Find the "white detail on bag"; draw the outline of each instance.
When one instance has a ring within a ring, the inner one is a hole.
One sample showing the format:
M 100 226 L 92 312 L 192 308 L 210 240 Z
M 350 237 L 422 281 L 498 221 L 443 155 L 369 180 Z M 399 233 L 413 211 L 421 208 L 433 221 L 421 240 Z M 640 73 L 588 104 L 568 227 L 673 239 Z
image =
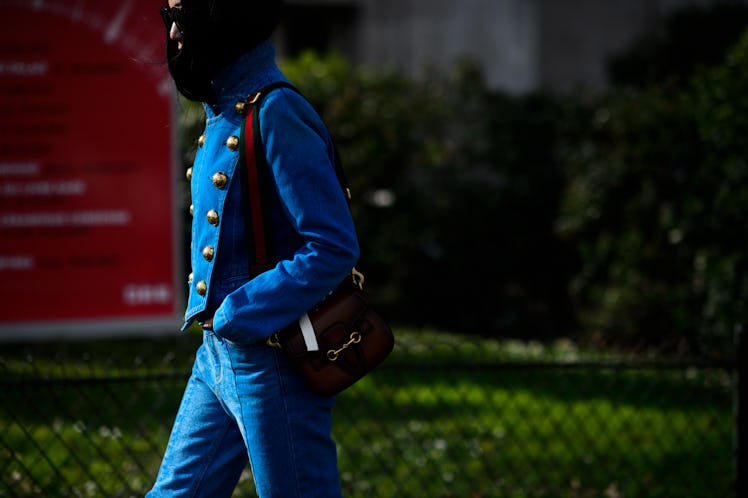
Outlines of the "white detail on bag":
M 319 349 L 312 323 L 309 318 L 308 314 L 304 314 L 299 320 L 300 327 L 307 350 L 308 351 L 318 351 Z

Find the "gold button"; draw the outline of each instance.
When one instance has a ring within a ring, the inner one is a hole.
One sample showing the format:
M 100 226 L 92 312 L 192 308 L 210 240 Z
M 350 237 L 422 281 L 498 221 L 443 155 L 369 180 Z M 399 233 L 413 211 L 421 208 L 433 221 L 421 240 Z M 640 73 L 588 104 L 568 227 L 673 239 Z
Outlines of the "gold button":
M 214 226 L 218 226 L 219 222 L 219 215 L 217 211 L 215 210 L 211 210 L 207 213 L 206 217 L 209 223 Z
M 235 112 L 243 115 L 245 111 L 246 105 L 245 101 L 240 101 L 235 104 Z
M 203 256 L 206 261 L 211 262 L 214 256 L 214 250 L 213 246 L 206 246 L 202 251 Z
M 232 151 L 236 151 L 238 147 L 239 143 L 239 138 L 235 136 L 232 135 L 227 139 L 226 144 L 228 148 Z
M 204 145 L 205 139 L 206 139 L 205 134 L 202 134 L 198 139 L 198 146 L 201 147 Z
M 191 181 L 192 177 L 193 168 L 191 167 L 186 170 L 186 179 L 189 181 Z
M 189 208 L 190 215 L 193 216 L 194 216 L 194 205 L 191 204 Z
M 201 281 L 196 284 L 196 289 L 197 293 L 201 296 L 205 296 L 207 292 L 207 285 L 205 281 Z
M 190 273 L 188 276 L 188 283 L 192 283 L 194 278 L 194 273 Z
M 221 189 L 225 188 L 228 182 L 228 178 L 226 174 L 222 172 L 216 172 L 212 177 L 212 182 L 217 188 Z

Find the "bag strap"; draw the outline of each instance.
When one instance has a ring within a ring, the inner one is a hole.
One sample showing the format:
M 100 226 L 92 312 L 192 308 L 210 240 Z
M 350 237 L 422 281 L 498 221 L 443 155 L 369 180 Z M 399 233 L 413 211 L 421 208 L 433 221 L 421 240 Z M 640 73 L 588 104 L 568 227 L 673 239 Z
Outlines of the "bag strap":
M 249 256 L 249 268 L 252 277 L 270 268 L 273 264 L 269 230 L 272 225 L 263 208 L 262 175 L 270 173 L 262 140 L 259 119 L 261 101 L 269 93 L 278 88 L 288 88 L 302 95 L 296 87 L 286 81 L 277 81 L 246 97 L 245 101 L 237 103 L 235 110 L 246 117 L 242 122 L 240 135 L 244 143 L 240 148 L 240 162 L 243 166 L 242 173 L 244 177 L 243 186 L 243 206 L 246 220 L 252 220 L 251 242 L 247 244 L 254 247 L 254 258 L 250 251 Z M 338 151 L 333 143 L 334 155 L 334 165 L 337 176 L 350 210 L 351 193 L 342 167 Z M 247 230 L 247 238 L 251 234 Z

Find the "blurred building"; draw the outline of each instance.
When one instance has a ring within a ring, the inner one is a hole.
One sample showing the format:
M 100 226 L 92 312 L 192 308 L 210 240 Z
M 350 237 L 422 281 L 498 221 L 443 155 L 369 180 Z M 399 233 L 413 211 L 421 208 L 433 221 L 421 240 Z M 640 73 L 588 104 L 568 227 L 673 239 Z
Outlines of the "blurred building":
M 393 66 L 415 76 L 428 67 L 443 71 L 451 69 L 456 61 L 467 58 L 481 64 L 490 87 L 513 93 L 521 93 L 542 88 L 561 92 L 579 86 L 601 87 L 607 83 L 606 62 L 610 56 L 621 52 L 638 37 L 655 29 L 662 16 L 684 7 L 717 4 L 717 0 L 385 0 L 287 0 L 288 9 L 285 23 L 279 35 L 280 53 L 293 54 L 306 47 L 322 50 L 333 49 L 355 63 L 374 67 Z

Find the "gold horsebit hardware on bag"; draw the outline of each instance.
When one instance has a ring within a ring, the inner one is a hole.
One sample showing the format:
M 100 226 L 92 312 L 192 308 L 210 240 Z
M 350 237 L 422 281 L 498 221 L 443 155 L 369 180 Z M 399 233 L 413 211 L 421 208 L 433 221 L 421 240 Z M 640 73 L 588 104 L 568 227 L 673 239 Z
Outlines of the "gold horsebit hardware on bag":
M 327 359 L 332 362 L 336 361 L 339 357 L 340 353 L 347 349 L 351 346 L 360 342 L 362 338 L 361 332 L 353 331 L 350 335 L 349 341 L 345 343 L 338 349 L 332 349 L 327 351 Z M 282 349 L 282 347 L 278 340 L 277 333 L 267 338 L 266 341 L 267 345 L 275 348 Z
M 350 339 L 347 343 L 343 344 L 341 348 L 336 350 L 329 350 L 327 353 L 327 357 L 329 361 L 333 362 L 337 360 L 341 352 L 342 352 L 346 349 L 352 345 L 360 342 L 362 337 L 360 333 L 355 331 L 350 334 Z

